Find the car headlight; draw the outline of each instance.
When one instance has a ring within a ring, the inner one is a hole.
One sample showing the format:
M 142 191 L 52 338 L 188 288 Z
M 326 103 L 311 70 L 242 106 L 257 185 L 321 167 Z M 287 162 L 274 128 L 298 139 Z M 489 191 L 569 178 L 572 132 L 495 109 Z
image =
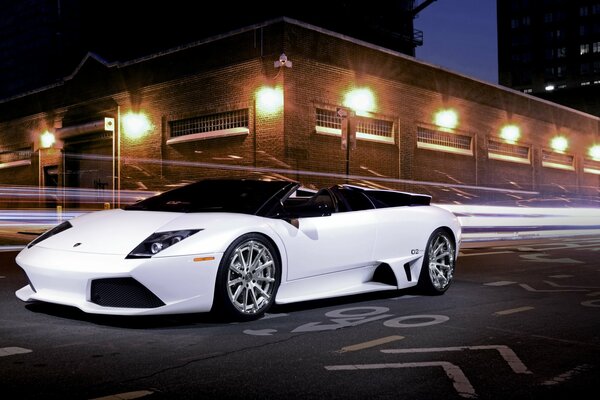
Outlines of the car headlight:
M 196 233 L 202 229 L 197 229 L 195 230 L 183 230 L 177 231 L 157 232 L 151 235 L 147 238 L 128 254 L 126 258 L 149 258 L 157 254 L 167 248 Z
M 66 230 L 70 228 L 72 228 L 72 224 L 68 221 L 66 221 L 62 223 L 43 233 L 27 245 L 28 249 L 44 240 L 48 239 L 48 238 Z

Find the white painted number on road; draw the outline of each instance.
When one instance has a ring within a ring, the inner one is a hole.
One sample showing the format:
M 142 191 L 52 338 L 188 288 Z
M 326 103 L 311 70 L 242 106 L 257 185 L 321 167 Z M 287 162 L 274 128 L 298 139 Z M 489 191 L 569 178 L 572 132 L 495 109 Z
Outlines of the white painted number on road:
M 406 316 L 394 318 L 384 322 L 384 326 L 395 328 L 408 328 L 421 327 L 439 324 L 448 321 L 449 317 L 442 315 L 414 315 L 410 316 Z M 409 321 L 411 320 L 417 320 L 417 322 L 408 323 L 404 321 Z

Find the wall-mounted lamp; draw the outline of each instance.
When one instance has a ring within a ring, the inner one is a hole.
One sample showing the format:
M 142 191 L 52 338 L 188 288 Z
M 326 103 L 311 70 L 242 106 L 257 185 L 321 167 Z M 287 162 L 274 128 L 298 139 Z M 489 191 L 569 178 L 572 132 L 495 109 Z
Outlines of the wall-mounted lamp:
M 375 103 L 375 97 L 371 89 L 367 88 L 357 88 L 351 90 L 347 92 L 344 98 L 343 103 L 344 106 L 354 110 L 357 115 L 362 115 L 364 116 L 371 112 L 375 111 L 376 106 Z
M 516 125 L 507 125 L 503 127 L 502 126 L 500 133 L 500 137 L 507 142 L 511 143 L 515 143 L 520 139 L 521 133 L 520 128 Z
M 434 123 L 439 127 L 447 129 L 455 129 L 458 125 L 458 115 L 456 111 L 452 109 L 443 109 L 445 110 L 440 110 L 435 113 L 434 118 Z
M 564 136 L 557 136 L 552 139 L 550 144 L 552 149 L 557 152 L 561 153 L 567 150 L 568 146 L 569 146 L 568 141 Z
M 144 113 L 140 113 L 128 112 L 122 118 L 122 124 L 124 133 L 128 138 L 133 139 L 138 139 L 142 137 L 150 131 L 153 127 L 148 117 Z
M 274 113 L 280 111 L 283 106 L 284 102 L 283 89 L 280 87 L 272 87 L 262 86 L 256 93 L 256 101 L 257 111 L 265 113 Z
M 56 141 L 55 135 L 48 131 L 44 131 L 40 136 L 40 144 L 41 148 L 47 149 L 52 147 Z
M 594 145 L 589 149 L 588 154 L 594 161 L 600 161 L 600 145 Z

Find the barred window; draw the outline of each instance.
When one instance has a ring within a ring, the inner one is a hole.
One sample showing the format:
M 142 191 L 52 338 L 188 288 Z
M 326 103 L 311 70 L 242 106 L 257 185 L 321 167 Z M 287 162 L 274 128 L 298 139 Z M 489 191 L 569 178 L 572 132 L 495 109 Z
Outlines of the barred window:
M 548 150 L 542 150 L 542 165 L 545 167 L 561 169 L 570 170 L 574 170 L 575 168 L 574 161 L 574 157 L 575 156 L 556 152 Z
M 584 159 L 584 172 L 593 174 L 600 175 L 600 161 L 591 159 Z
M 170 130 L 170 138 L 167 142 L 168 144 L 187 141 L 241 134 L 247 134 L 249 131 L 249 113 L 248 109 L 241 109 L 230 111 L 178 120 L 169 122 Z
M 328 110 L 322 109 L 317 108 L 316 113 L 316 126 L 321 127 L 333 129 L 337 129 L 341 131 L 342 126 L 341 123 L 341 117 L 339 117 L 335 111 Z
M 495 140 L 488 140 L 488 157 L 492 159 L 516 162 L 521 163 L 530 164 L 530 147 L 511 143 L 507 143 Z
M 472 137 L 467 135 L 445 132 L 419 126 L 417 129 L 417 147 L 420 148 L 466 155 L 473 155 L 472 142 Z
M 8 149 L 0 150 L 0 169 L 5 168 L 24 165 L 31 165 L 32 150 L 31 146 L 27 146 L 29 147 L 25 147 L 12 150 Z
M 393 121 L 387 120 L 363 117 L 355 117 L 356 124 L 356 137 L 359 139 L 390 143 L 394 143 L 394 125 Z M 342 123 L 342 118 L 334 111 L 318 108 L 316 110 L 316 129 L 318 133 L 337 135 L 341 135 Z

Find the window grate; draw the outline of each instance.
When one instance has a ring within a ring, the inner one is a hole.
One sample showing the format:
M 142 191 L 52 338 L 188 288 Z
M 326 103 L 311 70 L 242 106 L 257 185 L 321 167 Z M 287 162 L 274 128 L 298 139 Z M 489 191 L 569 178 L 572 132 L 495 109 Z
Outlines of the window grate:
M 331 110 L 321 109 L 317 108 L 316 113 L 316 126 L 323 127 L 333 129 L 337 129 L 342 130 L 342 118 L 338 116 L 336 112 Z
M 249 128 L 249 114 L 248 109 L 241 109 L 239 110 L 230 111 L 179 120 L 169 122 L 170 128 L 170 134 L 172 138 L 195 134 L 219 131 L 237 128 Z
M 575 156 L 556 152 L 548 150 L 542 150 L 542 165 L 547 167 L 563 169 L 574 170 L 575 166 L 574 164 Z
M 524 146 L 510 143 L 506 143 L 494 140 L 489 140 L 488 145 L 488 154 L 494 158 L 493 155 L 499 156 L 503 158 L 511 159 L 521 159 L 525 161 L 529 161 L 530 157 L 530 149 L 528 146 Z
M 24 149 L 19 149 L 12 151 L 8 151 L 0 153 L 0 163 L 5 164 L 3 163 L 8 163 L 17 161 L 28 160 L 32 158 L 32 152 L 31 148 L 22 148 Z
M 393 139 L 393 129 L 394 125 L 393 121 L 372 118 L 360 117 L 357 120 L 356 132 L 358 137 L 361 138 L 362 133 L 365 138 L 369 136 L 374 136 L 378 138 Z M 337 115 L 337 112 L 329 110 L 317 108 L 316 111 L 316 126 L 318 127 L 337 130 L 342 130 L 342 118 Z
M 440 131 L 421 127 L 417 127 L 417 147 L 426 148 L 441 151 L 453 152 L 472 155 L 472 137 L 470 136 Z

